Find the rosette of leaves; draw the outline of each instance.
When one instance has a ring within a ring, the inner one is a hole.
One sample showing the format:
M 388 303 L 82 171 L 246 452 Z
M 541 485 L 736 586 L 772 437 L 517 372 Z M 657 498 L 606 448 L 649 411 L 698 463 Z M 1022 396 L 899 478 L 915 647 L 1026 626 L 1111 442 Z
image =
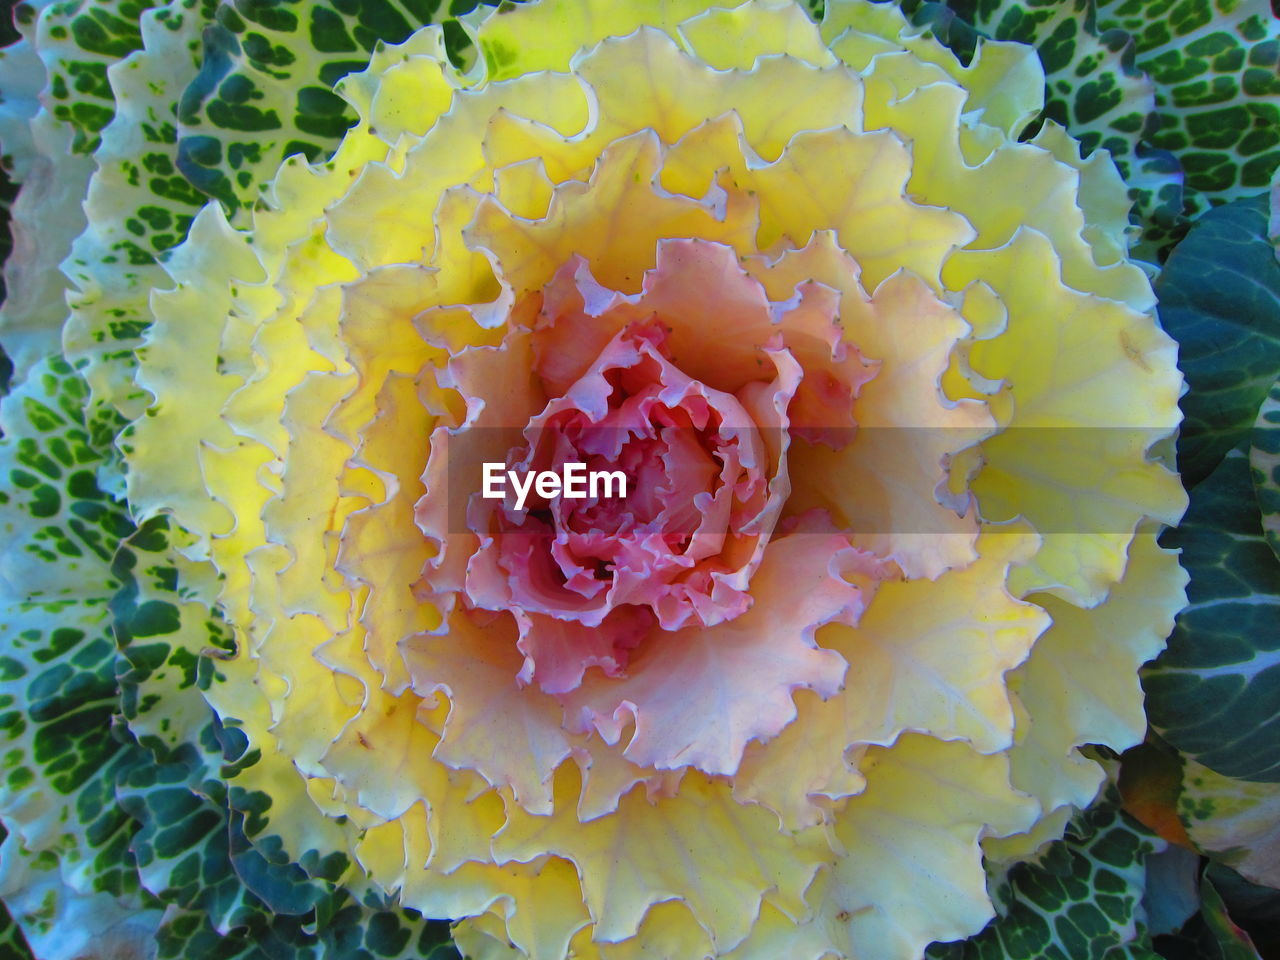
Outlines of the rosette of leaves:
M 290 154 L 323 163 L 354 118 L 330 89 L 424 22 L 445 22 L 450 54 L 461 65 L 471 58 L 466 21 L 475 2 L 428 0 L 321 2 L 81 0 L 17 5 L 14 18 L 23 40 L 2 53 L 0 143 L 22 192 L 13 209 L 15 247 L 0 337 L 15 374 L 0 422 L 4 504 L 24 517 L 21 541 L 8 536 L 0 578 L 25 601 L 5 610 L 0 665 L 0 812 L 13 826 L 1 849 L 0 955 L 74 958 L 92 941 L 99 952 L 158 957 L 454 957 L 446 927 L 404 910 L 361 883 L 351 863 L 306 853 L 294 860 L 282 853 L 277 813 L 296 800 L 285 783 L 266 794 L 228 788 L 227 780 L 258 761 L 236 728 L 217 721 L 199 692 L 216 681 L 230 642 L 223 624 L 206 613 L 216 588 L 183 559 L 184 533 L 157 520 L 136 527 L 123 500 L 114 437 L 144 406 L 130 371 L 164 259 L 210 196 L 238 223 L 254 208 L 260 186 Z M 1174 249 L 1158 287 L 1165 326 L 1181 340 L 1191 389 L 1179 462 L 1193 485 L 1192 512 L 1176 540 L 1192 573 L 1192 601 L 1167 654 L 1147 676 L 1152 715 L 1164 736 L 1183 751 L 1175 809 L 1193 842 L 1254 879 L 1275 885 L 1248 854 L 1274 841 L 1277 672 L 1265 612 L 1280 588 L 1273 574 L 1277 444 L 1267 404 L 1279 404 L 1280 294 L 1259 191 L 1276 168 L 1276 23 L 1260 3 L 1112 3 L 1100 7 L 1068 2 L 918 5 L 915 20 L 967 56 L 977 35 L 1034 43 L 1048 75 L 1047 113 L 1091 149 L 1107 149 L 1127 173 L 1148 259 Z M 1000 916 L 974 940 L 932 947 L 930 956 L 1106 958 L 1153 956 L 1143 896 L 1158 838 L 1126 815 L 1108 791 L 1035 860 L 989 878 Z M 1205 921 L 1226 930 L 1225 910 L 1206 885 Z M 33 562 L 60 569 L 58 581 L 30 577 Z M 106 311 L 115 319 L 105 332 L 82 318 Z M 119 270 L 77 270 L 109 262 Z

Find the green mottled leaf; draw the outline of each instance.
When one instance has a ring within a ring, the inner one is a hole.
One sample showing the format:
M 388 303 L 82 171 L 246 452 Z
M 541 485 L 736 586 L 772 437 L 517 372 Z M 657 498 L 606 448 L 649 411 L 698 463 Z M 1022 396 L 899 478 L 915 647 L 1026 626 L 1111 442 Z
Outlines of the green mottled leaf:
M 978 935 L 964 942 L 933 945 L 925 955 L 932 960 L 1157 960 L 1143 928 L 1145 918 L 1141 903 L 1145 887 L 1145 857 L 1163 843 L 1121 811 L 1114 791 L 1109 790 L 1103 800 L 1075 817 L 1062 840 L 1051 845 L 1038 862 L 1017 864 L 994 892 L 998 916 Z
M 0 847 L 0 860 L 5 864 L 0 880 L 0 893 L 4 898 L 15 928 L 0 935 L 0 956 L 7 960 L 34 958 L 41 960 L 85 960 L 91 958 L 130 958 L 147 956 L 160 914 L 132 898 L 119 898 L 107 892 L 80 889 L 76 875 L 51 851 L 34 852 L 24 847 L 12 832 Z M 3 952 L 12 945 L 13 953 Z
M 1280 164 L 1280 23 L 1263 0 L 1007 0 L 951 0 L 903 4 L 964 58 L 971 55 L 977 35 L 1034 43 L 1046 69 L 1046 114 L 1064 124 L 1090 150 L 1100 145 L 1111 151 L 1127 180 L 1144 236 L 1134 253 L 1152 260 L 1163 256 L 1184 235 L 1189 221 L 1212 206 L 1251 196 L 1266 188 Z
M 1263 531 L 1274 553 L 1280 558 L 1280 378 L 1276 379 L 1259 409 L 1252 433 L 1249 457 L 1255 493 L 1261 513 Z
M 1181 402 L 1185 417 L 1179 442 L 1179 467 L 1188 486 L 1194 487 L 1219 463 L 1226 452 L 1246 440 L 1280 366 L 1280 266 L 1266 237 L 1268 210 L 1265 196 L 1232 203 L 1207 213 L 1171 255 L 1156 284 L 1160 318 L 1166 330 L 1180 342 L 1180 365 L 1187 377 L 1189 392 Z
M 1231 451 L 1215 471 L 1192 491 L 1190 508 L 1181 526 L 1167 535 L 1168 546 L 1183 548 L 1182 562 L 1191 574 L 1188 606 L 1179 616 L 1165 653 L 1143 673 L 1149 716 L 1154 727 L 1175 747 L 1225 776 L 1274 782 L 1280 780 L 1280 635 L 1273 629 L 1280 609 L 1280 564 L 1263 536 L 1244 447 Z
M 355 117 L 349 106 L 332 91 L 335 84 L 347 74 L 364 69 L 378 44 L 399 44 L 422 25 L 446 21 L 445 39 L 451 55 L 458 57 L 469 42 L 453 18 L 478 6 L 477 0 L 357 0 L 341 3 L 300 0 L 271 5 L 254 0 L 222 0 L 205 35 L 201 70 L 181 98 L 178 166 L 202 192 L 221 201 L 239 225 L 285 157 L 301 154 L 311 161 L 328 159 Z
M 22 190 L 9 210 L 13 249 L 4 266 L 5 301 L 0 307 L 0 338 L 16 370 L 15 379 L 23 379 L 29 366 L 57 349 L 65 308 L 62 301 L 67 286 L 57 267 L 86 221 L 80 205 L 93 165 L 90 157 L 72 150 L 75 131 L 40 103 L 41 96 L 49 99 L 45 60 L 35 44 L 41 20 L 35 13 L 47 2 L 23 7 L 29 14 L 19 19 L 24 40 L 0 51 L 0 144 L 3 148 L 2 164 L 15 181 L 22 182 Z
M 176 548 L 190 538 L 161 517 L 144 524 L 119 551 L 112 569 L 122 585 L 111 604 L 119 648 L 120 705 L 131 734 L 153 752 L 150 762 L 130 769 L 116 790 L 121 805 L 138 826 L 131 842 L 141 886 L 167 908 L 156 937 L 160 957 L 322 960 L 328 958 L 418 957 L 449 941 L 447 924 L 430 922 L 370 892 L 361 901 L 347 884 L 361 885 L 346 856 L 285 846 L 278 833 L 297 839 L 298 802 L 309 803 L 299 777 L 296 796 L 272 796 L 237 785 L 235 781 L 262 759 L 237 729 L 220 724 L 202 694 L 222 679 L 217 663 L 236 649 L 230 630 L 208 604 L 218 587 L 207 566 L 184 560 Z
M 1129 186 L 1136 220 L 1143 226 L 1144 240 L 1134 254 L 1155 260 L 1157 251 L 1182 221 L 1181 170 L 1170 154 L 1153 148 L 1143 140 L 1154 124 L 1155 89 L 1151 80 L 1134 63 L 1134 40 L 1122 31 L 1103 32 L 1097 29 L 1094 0 L 1065 0 L 1027 4 L 1021 0 L 949 0 L 945 3 L 929 1 L 914 7 L 913 20 L 928 27 L 963 59 L 972 58 L 979 36 L 1035 45 L 1047 76 L 1043 117 L 1057 121 L 1079 140 L 1085 157 L 1100 147 L 1109 151 Z
M 441 960 L 449 956 L 448 924 L 428 921 L 375 895 L 358 902 L 349 891 L 328 881 L 313 879 L 288 859 L 275 862 L 250 842 L 244 831 L 247 815 L 232 805 L 230 794 L 215 769 L 206 765 L 212 755 L 189 749 L 176 761 L 137 769 L 120 791 L 124 805 L 142 824 L 135 841 L 142 882 L 169 908 L 156 936 L 160 958 L 279 960 L 284 957 L 306 960 L 432 957 Z M 205 732 L 203 747 L 228 751 L 222 759 L 235 760 L 243 741 L 227 736 L 212 720 Z
M 1253 882 L 1280 888 L 1280 783 L 1260 783 L 1226 777 L 1194 761 L 1187 761 L 1184 770 L 1182 791 L 1178 801 L 1178 812 L 1191 838 L 1200 849 Z
M 192 219 L 207 200 L 177 171 L 176 103 L 198 68 L 198 46 L 204 21 L 198 0 L 176 0 L 168 6 L 150 9 L 141 17 L 140 28 L 145 45 L 111 69 L 110 79 L 119 101 L 113 121 L 101 131 L 101 144 L 94 156 L 97 166 L 87 192 L 88 227 L 75 241 L 62 267 L 72 285 L 63 340 L 67 356 L 90 385 L 92 406 L 118 409 L 129 419 L 141 415 L 147 399 L 133 382 L 134 352 L 150 319 L 148 300 L 151 289 L 169 282 L 156 259 L 185 238 Z
M 100 133 L 114 115 L 115 99 L 106 74 L 108 66 L 141 47 L 140 17 L 143 11 L 156 4 L 156 0 L 73 0 L 49 5 L 39 16 L 37 48 L 49 71 L 48 94 L 54 117 L 71 128 L 74 134 L 71 144 L 72 152 L 90 154 L 97 148 Z
M 210 709 L 201 694 L 214 681 L 216 658 L 234 651 L 234 640 L 222 617 L 199 596 L 213 593 L 211 587 L 195 591 L 192 581 L 200 567 L 182 559 L 173 548 L 174 539 L 182 536 L 163 515 L 147 522 L 126 542 L 113 561 L 113 573 L 122 585 L 111 602 L 115 634 L 121 652 L 116 674 L 121 688 L 120 708 L 133 736 L 162 758 L 185 745 L 197 742 L 209 721 Z
M 1280 162 L 1280 23 L 1264 0 L 1106 0 L 1098 6 L 1098 25 L 1101 30 L 1122 29 L 1134 37 L 1136 66 L 1150 74 L 1156 86 L 1156 125 L 1148 140 L 1152 146 L 1175 153 L 1185 170 L 1187 215 L 1197 216 L 1210 206 L 1250 196 L 1267 188 Z
M 85 424 L 83 414 L 84 385 L 61 360 L 53 359 L 32 367 L 26 380 L 0 402 L 0 469 L 7 478 L 0 504 L 0 530 L 7 547 L 0 561 L 0 631 L 6 639 L 0 660 L 0 807 L 10 831 L 9 856 L 0 856 L 0 888 L 38 955 L 59 960 L 87 945 L 57 931 L 67 925 L 109 927 L 123 915 L 136 917 L 119 934 L 127 939 L 155 928 L 159 916 L 143 905 L 130 851 L 133 823 L 115 801 L 116 783 L 147 758 L 115 720 L 117 711 L 116 654 L 108 602 L 117 587 L 109 563 L 120 538 L 132 529 L 122 504 L 103 491 L 97 476 L 111 465 L 101 451 L 114 434 L 111 423 Z
M 82 408 L 87 390 L 63 360 L 52 359 L 33 367 L 26 381 L 5 399 L 0 410 L 0 476 L 4 477 L 0 502 L 0 534 L 7 548 L 0 555 L 0 582 L 5 585 L 4 595 L 44 602 L 91 599 L 104 602 L 117 588 L 109 567 L 119 540 L 133 530 L 124 506 L 99 486 L 100 472 L 111 466 L 107 450 L 122 421 L 111 415 L 87 422 Z
M 217 660 L 234 649 L 228 630 L 207 604 L 217 585 L 174 549 L 185 536 L 160 518 L 135 531 L 121 505 L 98 481 L 116 468 L 108 454 L 118 420 L 84 424 L 85 386 L 62 360 L 42 362 L 0 405 L 0 467 L 10 476 L 0 513 L 7 549 L 0 560 L 0 628 L 7 640 L 0 661 L 0 811 L 13 832 L 0 871 L 0 889 L 42 958 L 70 960 L 89 948 L 87 939 L 66 936 L 68 927 L 120 940 L 122 955 L 139 955 L 155 935 L 163 956 L 186 957 L 418 957 L 448 942 L 448 929 L 371 895 L 358 902 L 338 881 L 351 881 L 346 857 L 287 854 L 278 836 L 271 797 L 226 783 L 256 761 L 238 732 L 218 726 L 202 692 L 218 680 Z
M 149 4 L 142 2 L 78 2 L 21 4 L 19 22 L 25 40 L 0 52 L 0 137 L 5 149 L 4 163 L 24 186 L 12 209 L 14 252 L 4 267 L 8 298 L 0 311 L 0 334 L 22 380 L 29 365 L 58 350 L 65 316 L 66 281 L 58 268 L 86 223 L 82 205 L 94 164 L 90 156 L 103 125 L 111 119 L 115 103 L 107 79 L 107 68 L 118 50 L 130 50 L 138 44 L 138 13 Z
M 20 927 L 14 920 L 10 912 L 4 904 L 0 902 L 0 956 L 8 960 L 32 960 L 32 954 Z M 7 838 L 7 832 L 0 824 L 0 844 Z

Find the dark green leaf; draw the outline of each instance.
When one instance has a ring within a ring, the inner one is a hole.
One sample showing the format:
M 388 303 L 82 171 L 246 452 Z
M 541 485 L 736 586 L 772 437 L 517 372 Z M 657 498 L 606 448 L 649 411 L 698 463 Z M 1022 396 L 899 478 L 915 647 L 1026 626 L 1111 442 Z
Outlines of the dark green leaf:
M 1180 342 L 1180 364 L 1187 377 L 1189 391 L 1182 401 L 1185 418 L 1179 442 L 1179 466 L 1190 488 L 1205 478 L 1231 449 L 1249 437 L 1259 409 L 1280 368 L 1280 265 L 1267 238 L 1268 199 L 1260 197 L 1224 205 L 1206 214 L 1171 255 L 1156 284 L 1160 318 L 1166 330 Z

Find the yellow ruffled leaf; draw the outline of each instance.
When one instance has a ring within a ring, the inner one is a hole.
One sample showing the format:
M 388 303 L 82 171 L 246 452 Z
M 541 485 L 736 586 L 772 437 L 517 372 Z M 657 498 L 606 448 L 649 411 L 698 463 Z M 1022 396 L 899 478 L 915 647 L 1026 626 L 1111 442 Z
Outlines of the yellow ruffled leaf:
M 750 0 L 734 9 L 713 9 L 679 24 L 678 32 L 692 53 L 717 70 L 749 70 L 763 57 L 786 55 L 820 67 L 832 65 L 837 60 L 823 42 L 817 26 L 800 6 L 788 0 Z
M 945 45 L 923 29 L 911 26 L 897 5 L 866 0 L 827 0 L 821 31 L 835 53 L 856 70 L 866 71 L 878 54 L 906 49 L 916 61 L 936 65 L 966 90 L 964 113 L 1002 131 L 1008 138 L 1016 138 L 1043 107 L 1044 73 L 1035 48 L 1022 44 L 980 40 L 971 63 L 965 67 Z
M 499 860 L 525 861 L 549 852 L 574 862 L 580 874 L 584 899 L 595 923 L 594 939 L 612 943 L 635 935 L 649 906 L 671 899 L 684 899 L 719 951 L 727 952 L 749 934 L 763 893 L 775 889 L 794 912 L 819 863 L 830 855 L 819 831 L 790 836 L 778 832 L 776 817 L 759 807 L 738 805 L 725 783 L 694 772 L 684 777 L 678 795 L 650 803 L 639 789 L 624 795 L 616 813 L 581 824 L 571 812 L 578 792 L 577 777 L 570 766 L 557 773 L 556 813 L 541 818 L 515 811 L 493 844 Z
M 575 55 L 609 37 L 625 36 L 645 27 L 658 29 L 674 36 L 679 24 L 713 7 L 737 7 L 743 0 L 651 0 L 643 5 L 611 2 L 607 0 L 563 0 L 557 3 L 532 4 L 504 10 L 502 14 L 488 17 L 477 30 L 476 40 L 485 62 L 490 82 L 542 71 L 563 71 L 570 67 Z
M 999 521 L 1021 514 L 1045 537 L 1043 547 L 1012 580 L 1015 594 L 1044 589 L 1087 605 L 1099 602 L 1124 569 L 1125 551 L 1134 530 L 1146 515 L 1174 524 L 1185 507 L 1186 497 L 1176 475 L 1145 453 L 1181 419 L 1176 404 L 1183 380 L 1175 365 L 1176 345 L 1149 316 L 1118 302 L 1069 289 L 1059 277 L 1054 249 L 1041 233 L 1021 228 L 1007 245 L 992 251 L 959 251 L 948 261 L 943 275 L 951 288 L 982 281 L 995 291 L 1008 311 L 1008 328 L 998 336 L 975 343 L 968 354 L 973 367 L 985 377 L 1003 382 L 1012 400 L 1011 415 L 1003 431 L 981 445 L 985 465 L 972 484 L 985 519 Z
M 995 426 L 983 404 L 968 400 L 949 402 L 938 387 L 950 355 L 968 330 L 953 308 L 938 300 L 923 282 L 902 271 L 887 279 L 869 296 L 859 283 L 857 263 L 839 247 L 832 233 L 824 230 L 799 251 L 788 251 L 775 262 L 752 258 L 744 264 L 776 300 L 786 299 L 796 284 L 811 279 L 840 291 L 840 320 L 846 340 L 880 365 L 875 378 L 861 388 L 856 407 L 857 432 L 842 450 L 797 441 L 791 450 L 793 491 L 787 510 L 796 514 L 812 507 L 826 509 L 841 529 L 851 532 L 851 543 L 895 562 L 907 576 L 935 578 L 944 571 L 973 561 L 977 522 L 962 500 L 944 503 L 937 493 L 949 477 L 948 462 L 960 452 L 988 435 Z
M 819 633 L 820 643 L 840 653 L 852 666 L 844 691 L 829 701 L 799 700 L 802 715 L 775 740 L 752 748 L 735 782 L 735 795 L 773 808 L 791 828 L 817 823 L 824 809 L 809 802 L 810 794 L 834 800 L 861 791 L 863 775 L 857 764 L 868 745 L 890 746 L 906 731 L 923 732 L 941 740 L 964 740 L 978 753 L 991 754 L 1009 749 L 1013 742 L 1014 720 L 1005 675 L 1025 660 L 1050 618 L 1039 606 L 1012 598 L 1004 587 L 1005 570 L 1035 549 L 1036 539 L 1025 527 L 987 532 L 978 544 L 978 559 L 970 565 L 944 573 L 935 581 L 923 579 L 883 583 L 857 626 L 831 625 Z
M 1079 747 L 1096 742 L 1119 752 L 1142 741 L 1147 727 L 1137 669 L 1160 652 L 1178 611 L 1184 606 L 1186 577 L 1174 552 L 1161 549 L 1149 527 L 1134 536 L 1128 550 L 1124 576 L 1099 606 L 1085 610 L 1052 596 L 1035 596 L 1054 621 L 1032 650 L 1030 658 L 1011 675 L 1008 685 L 1026 712 L 1018 721 L 1015 744 L 1009 754 L 1014 785 L 1038 799 L 1046 815 L 1068 805 L 1083 808 L 1092 801 L 1105 776 L 1102 766 L 1080 754 Z M 1043 837 L 1035 835 L 991 847 L 1000 858 L 1026 857 L 1034 851 Z
M 966 745 L 907 735 L 888 751 L 872 751 L 862 765 L 869 782 L 866 791 L 851 801 L 836 822 L 835 834 L 844 849 L 832 871 L 819 914 L 842 951 L 854 957 L 860 953 L 888 960 L 915 960 L 930 941 L 963 939 L 979 931 L 994 914 L 987 892 L 979 845 L 981 837 L 1012 833 L 1030 826 L 1036 815 L 1035 803 L 1010 787 L 1008 761 L 1003 755 L 981 756 Z
M 438 689 L 448 695 L 450 708 L 434 758 L 455 768 L 474 769 L 495 786 L 511 786 L 520 804 L 533 812 L 548 813 L 552 808 L 552 774 L 570 754 L 571 745 L 562 727 L 560 705 L 534 688 L 524 695 L 516 683 L 523 659 L 516 647 L 514 625 L 498 620 L 491 629 L 481 630 L 467 617 L 457 616 L 449 620 L 447 633 L 409 637 L 401 644 L 417 696 L 433 699 Z

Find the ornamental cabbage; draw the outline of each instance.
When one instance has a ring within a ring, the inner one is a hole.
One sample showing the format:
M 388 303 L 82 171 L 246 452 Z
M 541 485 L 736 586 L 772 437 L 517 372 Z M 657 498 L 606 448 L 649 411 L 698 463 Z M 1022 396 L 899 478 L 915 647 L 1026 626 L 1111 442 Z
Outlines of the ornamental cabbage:
M 188 602 L 216 612 L 231 633 L 202 696 L 255 761 L 223 770 L 231 791 L 271 798 L 277 848 L 289 862 L 349 861 L 345 875 L 429 917 L 460 918 L 453 935 L 467 958 L 917 958 L 930 943 L 972 937 L 995 915 L 987 877 L 1034 856 L 1099 794 L 1106 771 L 1086 746 L 1132 747 L 1146 731 L 1137 668 L 1158 653 L 1184 600 L 1185 575 L 1155 536 L 1181 517 L 1186 497 L 1159 449 L 1179 424 L 1176 346 L 1157 324 L 1149 277 L 1130 257 L 1125 185 L 1105 152 L 1089 156 L 1052 120 L 1027 142 L 1018 137 L 1043 106 L 1044 72 L 1032 47 L 987 41 L 967 66 L 888 5 L 829 0 L 820 26 L 791 0 L 539 1 L 470 18 L 480 59 L 470 71 L 453 67 L 437 25 L 385 46 L 333 88 L 358 116 L 329 160 L 291 156 L 239 215 L 211 201 L 160 265 L 146 330 L 127 378 L 105 361 L 111 280 L 84 270 L 66 338 L 94 390 L 132 419 L 117 440 L 133 519 L 171 524 Z M 483 462 L 531 470 L 580 462 L 627 475 L 627 498 L 535 499 L 528 510 L 478 496 Z M 90 193 L 88 235 L 111 198 Z

